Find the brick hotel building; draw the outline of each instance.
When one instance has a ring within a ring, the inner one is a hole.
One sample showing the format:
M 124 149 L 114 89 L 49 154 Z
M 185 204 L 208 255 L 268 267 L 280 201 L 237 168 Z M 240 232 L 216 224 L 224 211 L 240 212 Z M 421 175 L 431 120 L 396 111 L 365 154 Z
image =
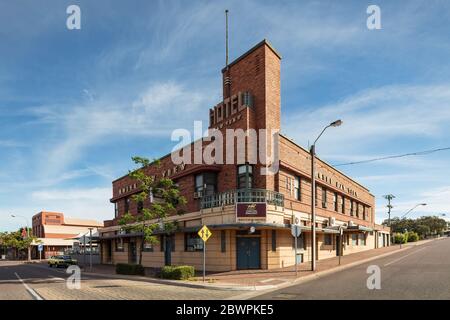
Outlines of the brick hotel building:
M 175 265 L 186 264 L 201 269 L 203 244 L 197 234 L 202 225 L 207 225 L 213 233 L 207 244 L 206 266 L 208 271 L 226 271 L 244 269 L 272 269 L 293 265 L 296 258 L 298 263 L 308 262 L 311 258 L 311 209 L 310 156 L 309 152 L 288 138 L 279 134 L 279 171 L 273 175 L 261 175 L 261 164 L 190 164 L 174 165 L 169 154 L 162 158 L 160 167 L 152 166 L 146 169 L 152 175 L 169 177 L 177 183 L 187 202 L 185 214 L 173 216 L 168 219 L 177 221 L 178 229 L 171 235 L 160 233 L 159 245 L 146 244 L 140 249 L 140 234 L 122 232 L 117 220 L 126 212 L 137 215 L 141 207 L 149 205 L 150 200 L 142 204 L 135 204 L 130 197 L 139 190 L 136 182 L 125 176 L 113 181 L 113 195 L 110 201 L 116 206 L 114 219 L 105 221 L 105 227 L 100 230 L 102 264 L 137 263 L 139 251 L 143 250 L 142 264 L 146 267 L 159 267 L 170 264 Z M 374 197 L 368 189 L 321 160 L 316 158 L 316 203 L 317 259 L 324 259 L 338 255 L 341 241 L 344 255 L 389 245 L 389 230 L 375 223 Z M 280 129 L 280 67 L 281 57 L 265 39 L 222 70 L 223 84 L 223 101 L 209 110 L 209 127 L 225 132 L 226 129 Z M 294 258 L 295 244 L 290 229 L 292 223 L 301 225 L 302 234 L 298 239 L 299 254 Z M 339 226 L 345 227 L 343 236 L 339 236 Z M 335 119 L 322 119 L 323 124 Z

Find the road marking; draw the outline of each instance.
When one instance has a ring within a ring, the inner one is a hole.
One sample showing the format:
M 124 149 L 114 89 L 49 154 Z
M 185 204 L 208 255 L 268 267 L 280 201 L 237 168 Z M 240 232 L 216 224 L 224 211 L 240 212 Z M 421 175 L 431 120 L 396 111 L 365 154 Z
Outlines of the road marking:
M 421 248 L 416 251 L 410 253 L 406 255 L 392 261 L 388 263 L 384 264 L 384 266 L 387 266 L 397 262 L 405 258 L 422 250 L 426 249 L 426 247 L 422 247 L 424 248 Z
M 18 272 L 14 272 L 14 273 L 21 283 L 25 286 L 26 290 L 30 293 L 35 300 L 44 300 L 41 296 L 36 293 L 32 288 L 27 285 L 24 281 L 17 273 Z

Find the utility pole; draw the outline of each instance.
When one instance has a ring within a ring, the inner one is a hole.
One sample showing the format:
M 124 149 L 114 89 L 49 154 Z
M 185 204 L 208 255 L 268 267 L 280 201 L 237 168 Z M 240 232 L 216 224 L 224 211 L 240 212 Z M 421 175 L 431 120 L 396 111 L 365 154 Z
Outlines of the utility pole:
M 396 197 L 394 195 L 390 194 L 382 196 L 389 201 L 387 206 L 388 210 L 388 226 L 391 227 L 391 209 L 394 207 L 391 205 L 391 201 Z

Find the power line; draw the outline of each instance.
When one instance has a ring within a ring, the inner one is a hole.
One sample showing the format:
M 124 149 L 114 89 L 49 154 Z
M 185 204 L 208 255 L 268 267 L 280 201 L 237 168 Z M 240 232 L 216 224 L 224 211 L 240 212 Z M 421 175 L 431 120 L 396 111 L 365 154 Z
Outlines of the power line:
M 410 153 L 405 154 L 388 156 L 365 160 L 352 162 L 338 164 L 332 165 L 334 167 L 351 165 L 367 163 L 384 160 L 404 157 L 411 156 L 425 155 L 441 151 L 450 150 L 450 147 L 447 147 L 443 148 L 435 149 L 423 151 Z

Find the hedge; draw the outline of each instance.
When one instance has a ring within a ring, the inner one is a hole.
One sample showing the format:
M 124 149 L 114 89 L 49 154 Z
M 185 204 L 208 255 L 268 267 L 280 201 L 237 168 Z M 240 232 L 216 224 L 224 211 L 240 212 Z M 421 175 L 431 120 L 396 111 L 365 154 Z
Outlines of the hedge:
M 406 243 L 408 239 L 407 240 L 407 235 L 405 234 L 400 233 L 396 233 L 394 236 L 394 243 L 398 244 L 401 243 Z
M 116 272 L 117 274 L 134 275 L 144 275 L 145 273 L 144 268 L 142 265 L 136 264 L 131 264 L 119 263 L 117 264 L 116 265 Z
M 195 270 L 193 266 L 164 266 L 161 271 L 161 277 L 165 279 L 182 280 L 186 280 L 192 277 L 194 277 L 195 273 Z
M 408 240 L 406 241 L 411 242 L 415 242 L 419 240 L 419 235 L 415 232 L 408 232 Z

